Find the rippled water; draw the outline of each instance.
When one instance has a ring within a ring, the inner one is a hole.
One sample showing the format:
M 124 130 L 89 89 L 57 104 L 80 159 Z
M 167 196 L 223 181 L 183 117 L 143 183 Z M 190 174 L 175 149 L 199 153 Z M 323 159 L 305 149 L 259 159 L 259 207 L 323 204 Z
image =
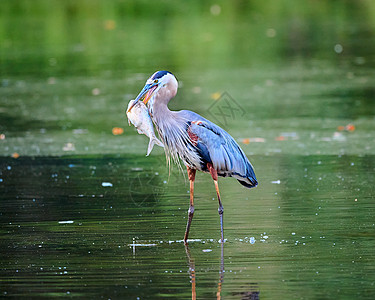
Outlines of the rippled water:
M 196 187 L 196 210 L 191 230 L 191 241 L 187 250 L 182 242 L 186 222 L 188 203 L 188 186 L 182 174 L 175 170 L 169 178 L 162 157 L 125 156 L 87 157 L 1 159 L 0 211 L 1 233 L 1 294 L 16 297 L 63 296 L 109 298 L 190 298 L 195 289 L 197 298 L 214 298 L 219 292 L 223 298 L 245 299 L 292 298 L 371 298 L 375 283 L 374 260 L 375 205 L 373 199 L 374 164 L 374 156 L 312 156 L 277 155 L 252 157 L 261 185 L 253 190 L 244 189 L 233 179 L 220 179 L 224 209 L 225 242 L 221 250 L 219 222 L 214 188 L 209 175 L 198 173 Z

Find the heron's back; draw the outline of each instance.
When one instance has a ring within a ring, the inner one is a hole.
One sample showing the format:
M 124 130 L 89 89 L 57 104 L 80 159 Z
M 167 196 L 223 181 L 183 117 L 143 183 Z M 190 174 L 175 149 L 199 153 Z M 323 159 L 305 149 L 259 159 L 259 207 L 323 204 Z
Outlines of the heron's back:
M 236 141 L 224 130 L 215 124 L 195 113 L 190 111 L 183 110 L 175 113 L 188 121 L 188 130 L 196 147 L 195 148 L 200 158 L 201 162 L 198 166 L 193 166 L 197 169 L 207 172 L 207 163 L 211 163 L 217 171 L 219 176 L 226 177 L 234 177 L 243 185 L 248 188 L 255 187 L 258 183 L 252 165 Z M 184 160 L 182 156 L 180 155 L 181 159 Z

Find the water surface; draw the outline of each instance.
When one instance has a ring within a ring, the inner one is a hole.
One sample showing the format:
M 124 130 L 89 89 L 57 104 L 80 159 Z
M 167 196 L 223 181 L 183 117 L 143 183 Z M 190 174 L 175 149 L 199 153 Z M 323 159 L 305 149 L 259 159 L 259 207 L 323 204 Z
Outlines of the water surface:
M 348 298 L 354 295 L 371 299 L 375 279 L 373 274 L 374 218 L 373 187 L 367 184 L 374 180 L 373 156 L 312 156 L 276 155 L 253 157 L 263 183 L 256 189 L 248 191 L 232 179 L 220 180 L 224 209 L 225 241 L 221 260 L 219 220 L 214 188 L 208 175 L 198 174 L 196 186 L 196 210 L 191 231 L 188 255 L 182 241 L 186 222 L 188 203 L 188 185 L 177 170 L 169 178 L 165 166 L 160 166 L 160 158 L 127 157 L 83 157 L 2 159 L 1 208 L 2 248 L 2 295 L 35 297 L 64 295 L 105 298 L 190 298 L 192 269 L 194 270 L 195 286 L 197 298 L 213 298 L 221 285 L 221 295 L 225 298 L 244 298 L 249 293 L 258 294 L 263 298 L 276 298 L 281 294 L 287 298 Z M 103 183 L 112 183 L 107 188 Z

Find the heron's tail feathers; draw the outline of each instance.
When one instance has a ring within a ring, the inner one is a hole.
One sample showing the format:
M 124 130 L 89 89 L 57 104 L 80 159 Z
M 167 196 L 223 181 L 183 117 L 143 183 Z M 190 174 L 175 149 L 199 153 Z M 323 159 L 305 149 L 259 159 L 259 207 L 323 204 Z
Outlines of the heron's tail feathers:
M 252 165 L 248 161 L 246 168 L 246 173 L 245 175 L 235 174 L 237 176 L 232 176 L 235 177 L 239 182 L 239 183 L 248 188 L 252 188 L 257 186 L 258 184 Z
M 164 146 L 162 142 L 157 138 L 154 136 L 155 137 L 151 137 L 149 143 L 147 152 L 146 156 L 150 156 L 149 155 L 151 152 L 153 148 L 153 147 L 155 144 L 159 146 L 164 148 Z
M 237 177 L 238 182 L 244 186 L 248 188 L 252 188 L 257 186 L 258 184 L 257 180 L 255 178 L 249 177 L 251 178 L 238 179 Z

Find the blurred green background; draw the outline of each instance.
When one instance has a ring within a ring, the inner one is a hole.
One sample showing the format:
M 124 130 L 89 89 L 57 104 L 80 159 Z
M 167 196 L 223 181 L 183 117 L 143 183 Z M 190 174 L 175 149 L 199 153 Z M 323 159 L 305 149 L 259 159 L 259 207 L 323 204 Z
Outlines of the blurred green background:
M 374 104 L 375 2 L 368 0 L 352 1 L 110 1 L 4 0 L 0 6 L 0 133 L 4 135 L 0 145 L 1 155 L 43 155 L 119 153 L 142 153 L 147 144 L 146 138 L 127 126 L 124 111 L 128 101 L 136 96 L 146 80 L 154 71 L 164 69 L 173 72 L 181 83 L 178 95 L 170 104 L 171 109 L 190 109 L 216 121 L 208 112 L 218 95 L 226 92 L 241 106 L 246 114 L 228 120 L 226 129 L 238 140 L 255 137 L 265 138 L 265 143 L 252 143 L 243 145 L 246 153 L 286 152 L 298 154 L 335 153 L 374 154 Z M 337 128 L 354 122 L 356 131 L 349 133 L 334 134 Z M 115 127 L 125 127 L 124 135 L 114 136 L 111 130 Z M 274 140 L 286 132 L 289 139 L 287 143 Z

